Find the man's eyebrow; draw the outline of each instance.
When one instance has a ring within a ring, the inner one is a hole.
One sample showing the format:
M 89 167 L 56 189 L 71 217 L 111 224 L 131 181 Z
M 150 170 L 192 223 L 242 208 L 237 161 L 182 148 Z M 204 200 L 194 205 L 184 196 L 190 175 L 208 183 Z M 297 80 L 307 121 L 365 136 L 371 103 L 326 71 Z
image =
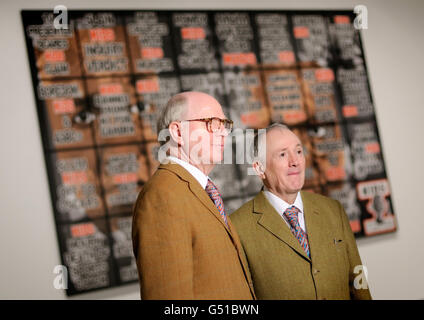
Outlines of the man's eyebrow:
M 284 147 L 284 148 L 277 149 L 276 152 L 285 151 L 289 148 L 288 147 Z M 296 147 L 302 147 L 302 145 L 303 144 L 299 143 L 294 146 Z

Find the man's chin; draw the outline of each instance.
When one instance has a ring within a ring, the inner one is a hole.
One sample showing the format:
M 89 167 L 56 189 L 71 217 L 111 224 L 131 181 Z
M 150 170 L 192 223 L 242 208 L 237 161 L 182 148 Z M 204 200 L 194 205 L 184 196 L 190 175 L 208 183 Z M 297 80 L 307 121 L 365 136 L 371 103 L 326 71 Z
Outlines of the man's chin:
M 300 192 L 302 189 L 304 184 L 303 183 L 298 185 L 292 186 L 291 191 L 291 193 L 294 193 L 292 194 Z
M 223 157 L 222 153 L 220 153 L 216 154 L 212 155 L 212 156 L 210 160 L 211 163 L 214 164 L 221 164 L 223 161 Z
M 220 164 L 222 164 L 222 158 L 218 158 L 216 159 L 211 159 L 211 164 L 215 165 Z

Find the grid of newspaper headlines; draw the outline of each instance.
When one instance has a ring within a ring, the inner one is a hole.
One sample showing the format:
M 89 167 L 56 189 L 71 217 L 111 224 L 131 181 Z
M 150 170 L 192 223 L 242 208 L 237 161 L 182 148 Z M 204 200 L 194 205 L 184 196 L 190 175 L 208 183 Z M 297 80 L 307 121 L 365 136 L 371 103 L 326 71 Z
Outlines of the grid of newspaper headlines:
M 68 29 L 55 28 L 53 11 L 22 11 L 22 15 L 47 168 L 52 202 L 62 260 L 69 273 L 69 295 L 137 281 L 137 270 L 132 252 L 131 235 L 132 207 L 140 190 L 158 166 L 156 119 L 169 98 L 178 92 L 192 90 L 209 93 L 220 102 L 227 116 L 241 129 L 260 129 L 274 122 L 286 123 L 298 134 L 304 144 L 307 164 L 305 189 L 340 200 L 346 210 L 355 236 L 368 236 L 395 231 L 396 225 L 359 31 L 354 28 L 354 14 L 349 11 L 118 11 L 68 11 Z M 248 164 L 235 162 L 220 165 L 211 175 L 223 195 L 226 209 L 229 214 L 254 196 L 261 188 L 260 179 L 247 173 Z M 236 144 L 235 139 L 229 139 L 229 143 Z

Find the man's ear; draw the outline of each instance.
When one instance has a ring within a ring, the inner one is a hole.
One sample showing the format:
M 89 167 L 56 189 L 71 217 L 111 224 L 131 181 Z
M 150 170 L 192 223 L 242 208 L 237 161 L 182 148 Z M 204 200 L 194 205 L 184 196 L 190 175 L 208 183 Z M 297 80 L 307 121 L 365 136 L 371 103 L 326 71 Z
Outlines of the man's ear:
M 176 121 L 174 121 L 170 123 L 169 128 L 169 133 L 171 138 L 175 143 L 179 145 L 183 145 L 184 143 L 184 142 L 182 138 L 182 133 L 180 123 Z
M 254 161 L 252 165 L 254 170 L 258 176 L 262 179 L 265 179 L 265 169 L 261 162 L 257 161 Z

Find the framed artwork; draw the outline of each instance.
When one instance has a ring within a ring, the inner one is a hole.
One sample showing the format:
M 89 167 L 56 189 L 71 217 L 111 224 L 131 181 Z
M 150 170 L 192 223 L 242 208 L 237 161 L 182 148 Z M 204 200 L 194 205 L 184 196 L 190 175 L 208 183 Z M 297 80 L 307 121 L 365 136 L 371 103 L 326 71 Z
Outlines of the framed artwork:
M 241 129 L 261 129 L 274 122 L 285 123 L 300 137 L 304 145 L 307 166 L 305 189 L 337 199 L 343 204 L 355 236 L 363 237 L 395 231 L 397 227 L 392 204 L 390 187 L 386 172 L 360 34 L 353 26 L 354 14 L 350 11 L 115 11 L 68 11 L 68 29 L 55 29 L 53 12 L 23 10 L 21 14 L 24 28 L 53 207 L 62 263 L 69 269 L 69 295 L 136 282 L 138 278 L 131 240 L 132 207 L 140 190 L 159 165 L 156 123 L 158 115 L 170 97 L 181 91 L 201 91 L 212 95 L 220 102 L 226 115 Z M 227 212 L 231 213 L 259 192 L 261 184 L 258 178 L 247 174 L 248 164 L 234 163 L 223 165 L 210 175 L 221 191 Z

